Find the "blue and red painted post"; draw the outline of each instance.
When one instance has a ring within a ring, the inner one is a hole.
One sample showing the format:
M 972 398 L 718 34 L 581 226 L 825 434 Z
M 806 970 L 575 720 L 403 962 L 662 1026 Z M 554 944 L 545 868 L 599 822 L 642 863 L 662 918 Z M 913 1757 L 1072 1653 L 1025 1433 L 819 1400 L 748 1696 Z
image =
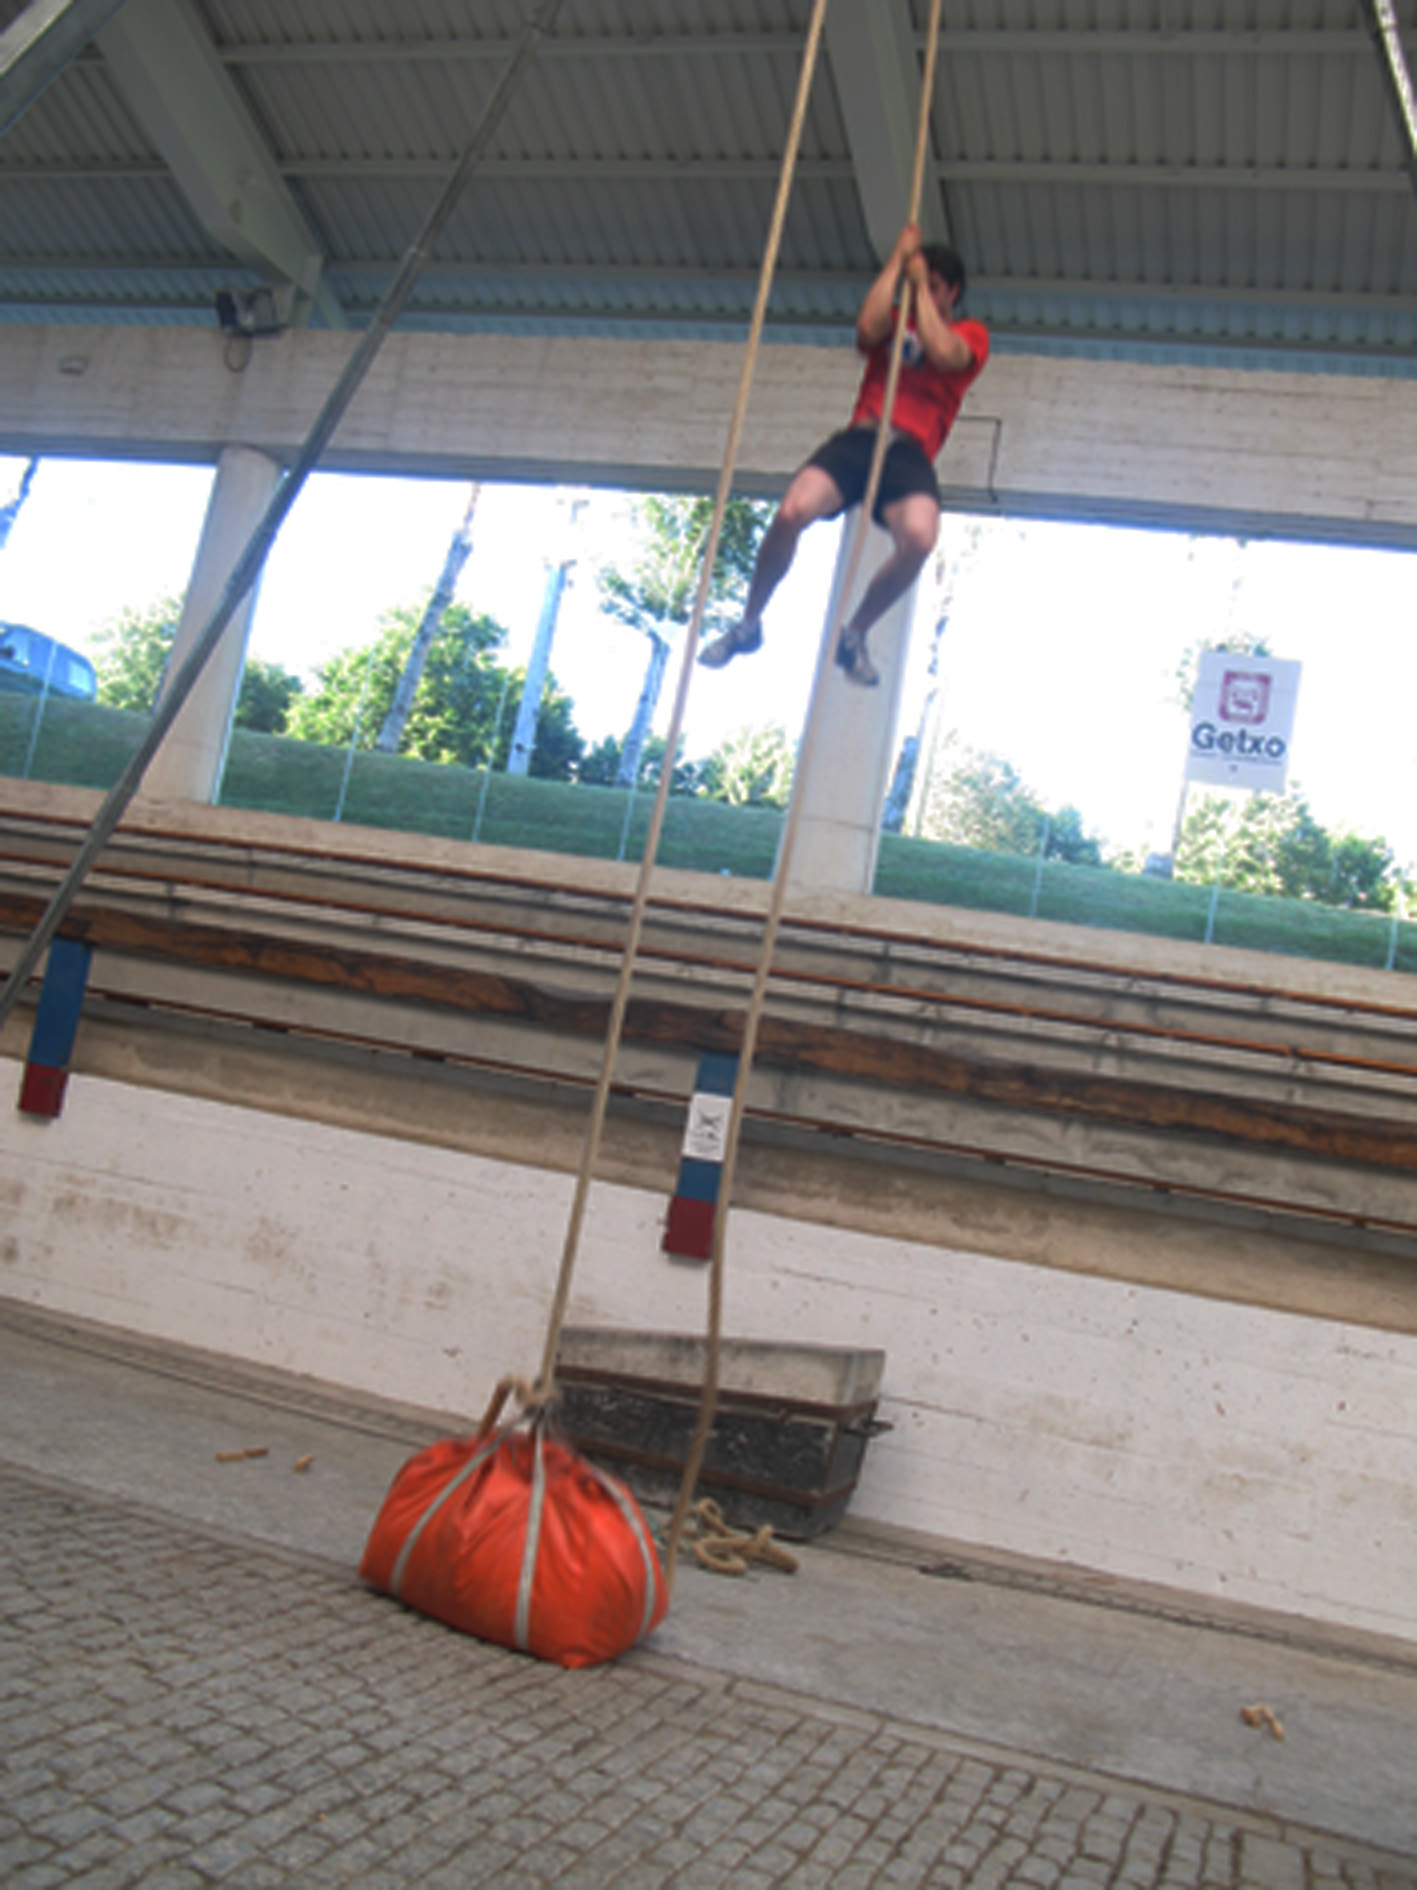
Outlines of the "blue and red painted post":
M 676 1257 L 705 1260 L 712 1256 L 717 1204 L 730 1114 L 739 1061 L 736 1055 L 707 1051 L 701 1055 L 694 1092 L 690 1100 L 676 1187 L 669 1205 L 662 1245 L 663 1251 Z
M 17 1106 L 21 1113 L 44 1118 L 54 1118 L 61 1114 L 72 1054 L 92 955 L 91 946 L 77 940 L 56 936 L 49 946 L 48 959 Z

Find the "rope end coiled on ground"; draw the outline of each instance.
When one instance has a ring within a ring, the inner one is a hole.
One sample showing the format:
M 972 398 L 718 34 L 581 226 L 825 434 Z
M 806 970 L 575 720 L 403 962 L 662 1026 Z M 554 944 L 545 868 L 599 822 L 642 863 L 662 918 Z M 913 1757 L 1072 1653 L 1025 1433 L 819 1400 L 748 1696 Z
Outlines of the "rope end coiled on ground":
M 796 1557 L 773 1540 L 773 1529 L 765 1524 L 750 1536 L 730 1529 L 716 1501 L 706 1498 L 693 1505 L 689 1517 L 691 1528 L 689 1540 L 698 1565 L 711 1573 L 743 1575 L 752 1562 L 789 1574 L 797 1573 L 799 1565 Z

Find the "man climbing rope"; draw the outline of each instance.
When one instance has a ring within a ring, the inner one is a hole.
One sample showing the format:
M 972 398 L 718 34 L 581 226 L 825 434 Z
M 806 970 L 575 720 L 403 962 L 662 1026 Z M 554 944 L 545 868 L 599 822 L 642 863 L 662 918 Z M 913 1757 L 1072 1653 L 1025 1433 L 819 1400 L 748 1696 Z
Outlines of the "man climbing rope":
M 990 337 L 980 322 L 953 319 L 965 288 L 965 268 L 956 251 L 942 244 L 921 245 L 918 225 L 908 222 L 859 309 L 856 345 L 868 358 L 849 426 L 826 440 L 794 476 L 761 543 L 741 621 L 703 647 L 698 662 L 714 669 L 762 647 L 762 612 L 790 568 L 803 530 L 819 520 L 833 518 L 864 498 L 886 389 L 898 287 L 905 276 L 914 289 L 891 425 L 892 437 L 883 465 L 873 516 L 890 534 L 894 546 L 841 632 L 834 657 L 851 681 L 869 688 L 880 681 L 867 650 L 867 634 L 874 623 L 908 590 L 935 546 L 941 505 L 933 466 L 967 391 L 987 363 Z

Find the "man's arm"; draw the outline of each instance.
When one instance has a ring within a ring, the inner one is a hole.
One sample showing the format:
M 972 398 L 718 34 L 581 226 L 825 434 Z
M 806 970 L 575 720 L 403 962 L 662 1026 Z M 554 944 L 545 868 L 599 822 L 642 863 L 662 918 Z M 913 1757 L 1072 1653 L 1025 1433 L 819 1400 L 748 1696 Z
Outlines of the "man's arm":
M 856 327 L 857 346 L 863 352 L 868 352 L 890 337 L 893 330 L 895 301 L 899 280 L 910 255 L 919 251 L 919 227 L 908 223 L 901 232 L 890 256 L 860 306 Z
M 964 371 L 974 359 L 967 342 L 938 310 L 929 289 L 929 272 L 920 248 L 919 225 L 910 223 L 903 228 L 890 256 L 860 306 L 856 328 L 857 346 L 866 353 L 890 338 L 894 327 L 896 293 L 903 272 L 912 284 L 915 323 L 927 360 L 940 371 Z
M 969 368 L 974 358 L 968 343 L 948 318 L 941 314 L 930 291 L 927 265 L 918 250 L 908 260 L 906 269 L 914 291 L 913 310 L 917 330 L 922 347 L 932 366 L 943 372 L 959 372 Z

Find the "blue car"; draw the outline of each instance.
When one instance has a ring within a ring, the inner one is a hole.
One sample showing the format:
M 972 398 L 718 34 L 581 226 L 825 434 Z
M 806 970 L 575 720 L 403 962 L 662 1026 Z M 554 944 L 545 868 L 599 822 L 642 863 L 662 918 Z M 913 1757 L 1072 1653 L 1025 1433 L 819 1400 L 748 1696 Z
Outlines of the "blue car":
M 89 658 L 30 627 L 0 621 L 0 690 L 38 694 L 46 688 L 51 694 L 82 701 L 94 701 L 96 694 L 96 676 Z

